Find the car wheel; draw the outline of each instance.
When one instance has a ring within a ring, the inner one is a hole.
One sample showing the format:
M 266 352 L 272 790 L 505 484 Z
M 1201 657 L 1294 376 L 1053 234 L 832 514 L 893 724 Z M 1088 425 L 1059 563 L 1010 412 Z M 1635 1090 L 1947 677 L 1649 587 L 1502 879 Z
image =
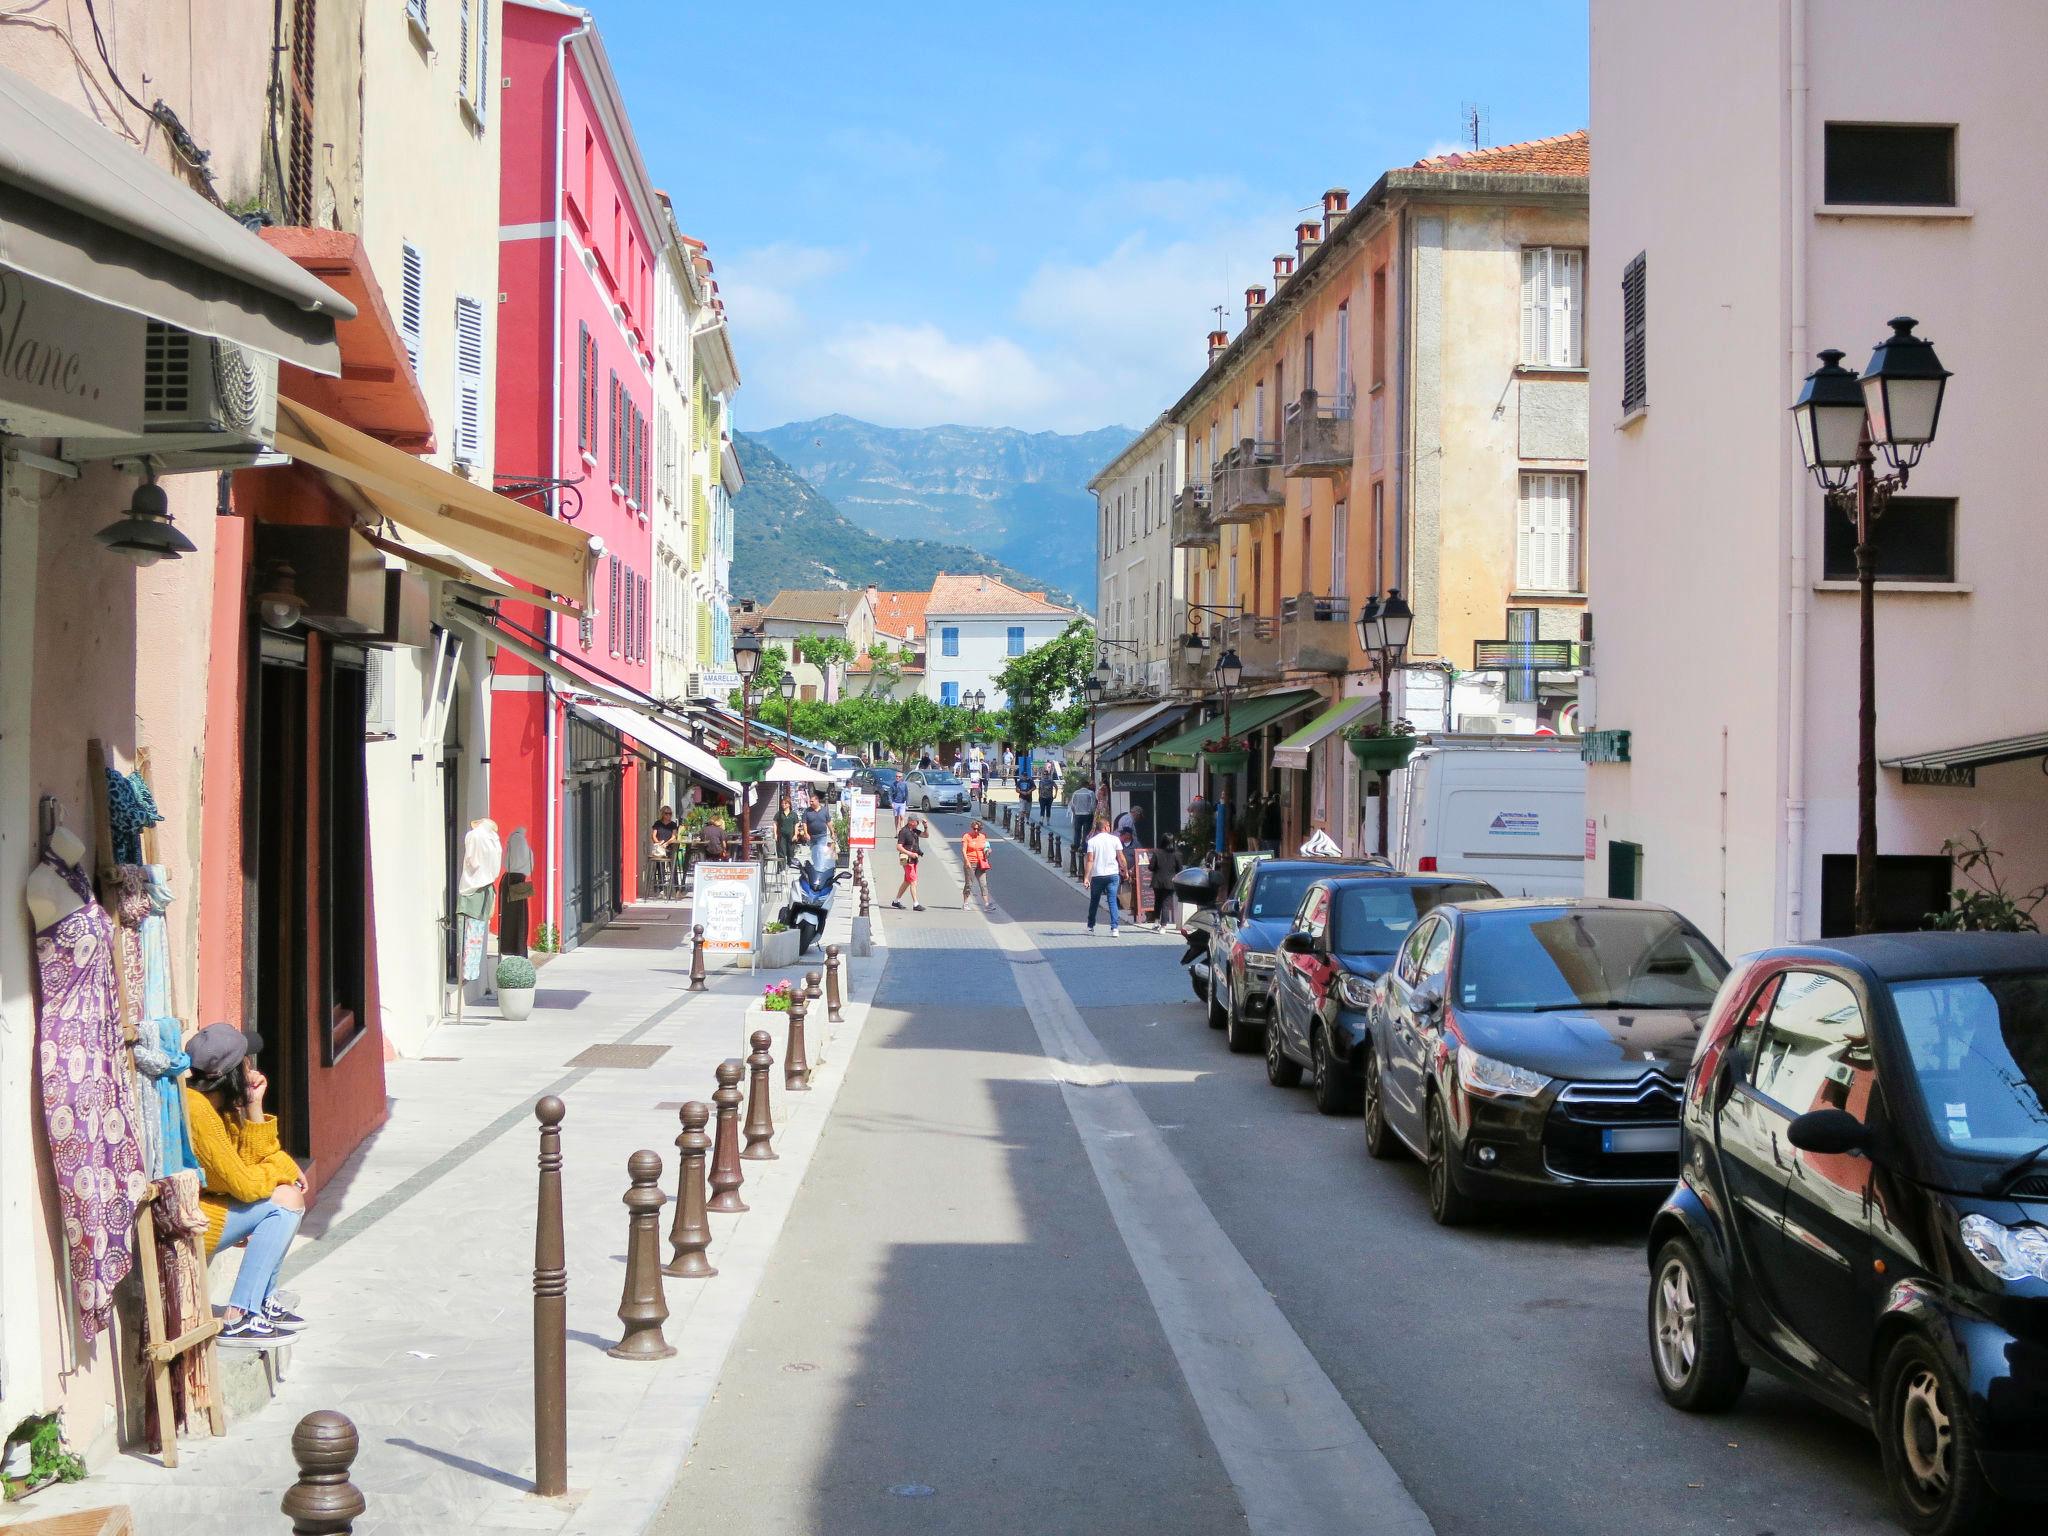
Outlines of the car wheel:
M 1227 1014 L 1223 999 L 1229 988 L 1227 973 L 1219 977 L 1212 957 L 1209 978 L 1206 985 L 1207 1021 L 1211 1029 L 1225 1029 L 1227 1022 Z
M 1349 1115 L 1357 1110 L 1357 1086 L 1350 1071 L 1331 1056 L 1322 1024 L 1320 1020 L 1312 1024 L 1310 1034 L 1311 1078 L 1314 1104 L 1319 1113 L 1328 1116 Z
M 1265 1030 L 1250 1023 L 1244 1018 L 1236 984 L 1232 982 L 1227 985 L 1227 996 L 1225 1030 L 1228 1049 L 1235 1054 L 1249 1054 L 1260 1048 Z
M 1277 1021 L 1265 1031 L 1265 1060 L 1267 1081 L 1273 1086 L 1281 1088 L 1294 1088 L 1302 1082 L 1303 1068 L 1284 1052 L 1281 1034 Z
M 1393 1158 L 1401 1146 L 1386 1122 L 1381 1072 L 1376 1051 L 1368 1039 L 1365 1065 L 1363 1070 L 1362 1109 L 1367 1154 L 1376 1160 L 1387 1160 Z
M 1464 1224 L 1475 1214 L 1475 1202 L 1459 1187 L 1451 1152 L 1447 1119 L 1440 1096 L 1433 1094 L 1429 1098 L 1426 1117 L 1426 1157 L 1429 1211 L 1436 1224 L 1448 1227 Z
M 1732 1406 L 1745 1386 L 1749 1369 L 1736 1350 L 1731 1318 L 1691 1240 L 1675 1236 L 1662 1246 L 1654 1263 L 1648 1305 L 1649 1344 L 1658 1387 L 1670 1404 L 1690 1412 L 1720 1412 Z
M 1983 1529 L 1997 1504 L 1979 1462 L 1965 1391 L 1941 1353 L 1919 1335 L 1908 1335 L 1891 1350 L 1880 1375 L 1878 1435 L 1887 1477 L 1907 1529 L 1921 1536 L 1954 1536 Z
M 1196 999 L 1206 1003 L 1209 994 L 1207 984 L 1190 969 L 1188 973 L 1191 989 Z

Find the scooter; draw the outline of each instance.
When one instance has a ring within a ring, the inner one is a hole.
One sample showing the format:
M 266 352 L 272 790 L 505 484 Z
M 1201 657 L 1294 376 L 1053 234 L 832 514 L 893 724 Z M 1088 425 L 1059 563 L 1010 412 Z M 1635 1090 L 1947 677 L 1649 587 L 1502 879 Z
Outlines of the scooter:
M 807 857 L 796 865 L 793 897 L 779 912 L 778 919 L 798 933 L 798 956 L 806 954 L 821 934 L 832 906 L 837 884 L 852 880 L 852 870 L 829 865 L 819 871 Z

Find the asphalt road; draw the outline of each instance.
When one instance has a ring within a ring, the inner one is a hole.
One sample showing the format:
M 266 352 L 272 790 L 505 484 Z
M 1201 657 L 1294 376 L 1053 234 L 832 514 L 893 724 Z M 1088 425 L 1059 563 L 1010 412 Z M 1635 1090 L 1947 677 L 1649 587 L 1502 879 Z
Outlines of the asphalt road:
M 1041 1048 L 980 915 L 959 912 L 955 887 L 929 872 L 926 914 L 889 913 L 892 956 L 859 1057 L 671 1507 L 673 1531 L 731 1517 L 768 1532 L 1242 1530 L 1247 1524 L 1056 1089 L 1047 1087 Z M 1547 1210 L 1447 1232 L 1428 1219 L 1419 1164 L 1367 1160 L 1358 1120 L 1318 1117 L 1304 1091 L 1270 1088 L 1259 1057 L 1231 1057 L 1188 989 L 1171 939 L 1081 937 L 1082 896 L 1019 846 L 996 844 L 996 900 L 1035 941 L 1210 1212 L 1442 1536 L 1722 1533 L 1781 1536 L 1894 1531 L 1875 1446 L 1866 1434 L 1760 1374 L 1734 1412 L 1706 1419 L 1671 1411 L 1655 1391 L 1644 1341 L 1646 1206 Z M 954 839 L 965 818 L 934 819 Z

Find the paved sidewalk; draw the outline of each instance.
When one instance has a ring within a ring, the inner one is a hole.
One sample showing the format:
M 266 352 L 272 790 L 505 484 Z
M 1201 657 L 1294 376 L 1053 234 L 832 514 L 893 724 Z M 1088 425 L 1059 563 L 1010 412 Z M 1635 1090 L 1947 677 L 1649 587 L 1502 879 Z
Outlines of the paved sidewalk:
M 518 1531 L 627 1535 L 646 1526 L 681 1463 L 828 1117 L 888 952 L 851 963 L 845 1023 L 829 1026 L 822 1001 L 808 1021 L 813 1091 L 781 1092 L 782 1020 L 772 1024 L 778 1068 L 771 1076 L 779 1161 L 745 1163 L 748 1214 L 713 1217 L 715 1279 L 666 1282 L 674 1359 L 651 1365 L 613 1360 L 626 1233 L 625 1160 L 638 1147 L 660 1152 L 668 1193 L 674 1193 L 679 1103 L 711 1096 L 717 1062 L 746 1054 L 744 1010 L 766 981 L 803 972 L 711 971 L 708 992 L 689 994 L 687 905 L 653 902 L 632 909 L 593 942 L 542 967 L 533 1017 L 517 1024 L 488 1015 L 436 1030 L 421 1058 L 388 1064 L 391 1118 L 323 1191 L 286 1275 L 312 1325 L 296 1345 L 280 1396 L 220 1439 L 186 1437 L 176 1471 L 127 1455 L 83 1483 L 37 1495 L 24 1517 L 127 1502 L 140 1536 L 289 1529 L 278 1502 L 293 1478 L 289 1436 L 302 1414 L 326 1407 L 347 1413 L 362 1438 L 352 1477 L 369 1502 L 358 1536 Z M 548 1092 L 564 1098 L 564 1187 L 569 1274 L 569 1496 L 557 1501 L 532 1497 L 531 1281 L 538 1136 L 531 1106 Z M 659 1058 L 644 1066 L 574 1065 L 589 1046 L 652 1046 Z M 847 887 L 827 937 L 844 946 L 857 903 Z

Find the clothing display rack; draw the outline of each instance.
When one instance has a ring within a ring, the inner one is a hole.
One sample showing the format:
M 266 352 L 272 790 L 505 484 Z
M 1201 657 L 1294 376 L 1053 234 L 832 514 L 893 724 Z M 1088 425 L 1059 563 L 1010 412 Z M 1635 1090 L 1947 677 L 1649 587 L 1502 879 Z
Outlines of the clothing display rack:
M 211 1436 L 224 1436 L 228 1430 L 215 1340 L 223 1325 L 212 1315 L 177 1337 L 167 1337 L 166 1311 L 157 1257 L 153 1184 L 138 1202 L 136 1221 L 136 1264 L 143 1291 L 146 1331 L 144 1362 L 156 1409 L 163 1466 L 174 1469 L 179 1462 L 178 1427 L 171 1381 L 172 1366 L 190 1350 L 202 1350 L 209 1387 L 206 1411 Z M 120 901 L 107 774 L 110 763 L 103 741 L 91 739 L 87 748 L 88 780 L 93 798 L 95 886 L 103 906 L 118 919 Z M 131 1021 L 126 966 L 115 966 L 123 1036 L 135 1082 L 142 1080 L 131 1059 L 139 1033 Z M 197 1234 L 173 1240 L 187 1246 L 202 1278 L 207 1272 L 207 1255 Z M 141 831 L 144 863 L 156 863 L 156 832 L 153 826 Z M 137 752 L 136 770 L 147 780 L 151 772 L 147 748 Z

